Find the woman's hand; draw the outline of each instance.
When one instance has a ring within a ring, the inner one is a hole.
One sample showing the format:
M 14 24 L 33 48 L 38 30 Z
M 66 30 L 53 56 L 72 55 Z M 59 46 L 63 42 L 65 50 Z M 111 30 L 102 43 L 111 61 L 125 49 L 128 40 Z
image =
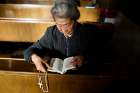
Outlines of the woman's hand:
M 31 59 L 32 61 L 35 65 L 37 69 L 38 70 L 42 72 L 46 72 L 46 70 L 43 65 L 44 63 L 45 65 L 48 69 L 49 68 L 51 67 L 49 65 L 46 61 L 48 60 L 45 60 L 45 63 L 44 60 L 39 57 L 38 55 L 34 54 L 32 54 Z
M 84 57 L 82 56 L 74 56 L 73 60 L 72 61 L 73 65 L 75 65 L 77 67 L 81 67 L 84 63 Z

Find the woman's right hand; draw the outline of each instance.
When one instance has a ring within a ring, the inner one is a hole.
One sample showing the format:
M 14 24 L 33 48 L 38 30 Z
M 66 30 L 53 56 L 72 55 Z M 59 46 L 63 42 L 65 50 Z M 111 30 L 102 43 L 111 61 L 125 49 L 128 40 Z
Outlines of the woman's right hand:
M 37 70 L 41 71 L 42 72 L 46 72 L 46 70 L 43 65 L 44 63 L 44 62 L 38 55 L 34 54 L 32 54 L 31 57 L 32 62 L 35 64 Z M 48 68 L 49 65 L 46 63 L 45 64 Z

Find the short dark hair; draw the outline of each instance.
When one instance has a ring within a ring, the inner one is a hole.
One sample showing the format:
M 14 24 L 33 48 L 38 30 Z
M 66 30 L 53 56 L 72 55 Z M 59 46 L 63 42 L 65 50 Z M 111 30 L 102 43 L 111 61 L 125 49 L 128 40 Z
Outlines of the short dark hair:
M 56 18 L 54 17 L 63 18 L 72 18 L 70 19 L 75 21 L 78 20 L 80 16 L 80 12 L 77 7 L 77 6 L 74 5 L 69 3 L 61 2 L 59 3 L 55 3 L 51 10 L 51 13 L 54 19 Z
M 80 0 L 55 0 L 55 3 L 58 3 L 63 2 L 72 4 L 76 6 L 80 6 Z

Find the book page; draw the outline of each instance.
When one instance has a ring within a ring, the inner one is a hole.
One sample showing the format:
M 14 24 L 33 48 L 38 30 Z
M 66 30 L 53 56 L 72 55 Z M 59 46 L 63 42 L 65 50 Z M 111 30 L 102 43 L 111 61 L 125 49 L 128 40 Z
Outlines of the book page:
M 65 59 L 64 60 L 62 72 L 61 74 L 67 73 L 65 72 L 68 70 L 76 69 L 76 67 L 71 63 L 73 59 L 73 57 L 69 57 Z
M 61 73 L 62 72 L 63 64 L 63 60 L 58 58 L 52 58 L 50 64 L 52 68 L 53 69 L 48 69 L 48 71 L 53 72 Z

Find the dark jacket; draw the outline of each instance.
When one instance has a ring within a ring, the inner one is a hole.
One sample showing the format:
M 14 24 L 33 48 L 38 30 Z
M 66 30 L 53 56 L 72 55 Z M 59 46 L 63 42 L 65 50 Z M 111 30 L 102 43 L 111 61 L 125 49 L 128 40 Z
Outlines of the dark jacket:
M 65 38 L 63 34 L 57 29 L 56 25 L 49 27 L 41 39 L 39 40 L 27 49 L 25 50 L 24 55 L 26 61 L 28 61 L 29 60 L 32 53 L 35 53 L 41 57 L 47 56 L 52 57 L 57 57 L 63 59 L 67 57 L 79 55 L 81 55 L 85 57 L 85 59 L 87 62 L 92 61 L 93 57 L 97 50 L 98 46 L 97 46 L 99 42 L 98 42 L 100 38 L 99 36 L 100 34 L 98 33 L 100 33 L 99 29 L 96 28 L 96 26 L 87 24 L 81 24 L 76 22 L 74 25 L 74 31 L 72 36 L 68 38 Z

